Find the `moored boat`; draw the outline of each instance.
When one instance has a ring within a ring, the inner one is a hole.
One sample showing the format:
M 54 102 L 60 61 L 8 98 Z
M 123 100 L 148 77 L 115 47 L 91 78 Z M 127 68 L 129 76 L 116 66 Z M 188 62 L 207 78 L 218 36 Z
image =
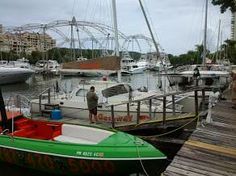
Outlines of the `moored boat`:
M 124 53 L 122 58 L 121 61 L 121 71 L 122 75 L 138 74 L 139 74 L 143 73 L 146 68 L 144 67 L 146 66 L 141 65 L 137 65 L 137 64 L 131 57 L 128 53 Z
M 0 66 L 0 84 L 10 84 L 24 82 L 33 74 L 34 74 L 34 72 L 33 70 L 28 68 L 12 67 L 6 67 Z
M 88 111 L 86 95 L 89 90 L 91 86 L 95 86 L 96 92 L 99 98 L 98 103 L 98 112 L 97 116 L 99 122 L 111 123 L 112 119 L 111 114 L 111 105 L 115 105 L 114 112 L 114 119 L 116 123 L 122 123 L 137 122 L 137 103 L 131 102 L 140 99 L 144 99 L 158 94 L 158 92 L 154 90 L 143 92 L 133 89 L 130 84 L 126 83 L 119 83 L 107 80 L 98 81 L 92 80 L 88 82 L 86 81 L 80 84 L 69 94 L 61 94 L 57 96 L 47 97 L 49 96 L 44 94 L 40 95 L 38 99 L 32 99 L 30 102 L 31 108 L 31 113 L 36 114 L 41 113 L 47 109 L 48 101 L 49 97 L 51 104 L 57 104 L 59 107 L 63 116 L 63 117 L 79 119 L 83 120 L 87 120 L 89 115 L 89 111 Z M 143 101 L 140 110 L 140 119 L 145 120 L 156 119 L 162 115 L 163 111 L 163 107 L 162 100 L 157 99 L 153 101 L 151 109 L 151 117 L 149 113 L 150 109 L 148 101 Z M 184 98 L 188 97 L 176 96 L 175 104 L 176 106 L 176 113 L 182 113 L 182 106 L 178 106 L 178 102 Z M 172 99 L 168 99 L 166 107 L 167 116 L 172 115 L 173 111 L 172 109 Z M 127 103 L 124 102 L 130 102 L 129 113 L 127 113 Z M 50 93 L 50 95 L 55 95 L 54 93 Z
M 14 124 L 7 128 L 0 128 L 0 160 L 6 162 L 33 169 L 55 174 L 72 175 L 121 175 L 142 172 L 143 169 L 154 169 L 149 167 L 154 164 L 156 170 L 161 163 L 166 161 L 166 156 L 153 146 L 139 138 L 122 132 L 111 130 L 102 129 L 98 127 L 66 124 L 58 122 L 39 121 L 26 118 L 19 114 L 14 114 L 10 112 L 5 124 Z

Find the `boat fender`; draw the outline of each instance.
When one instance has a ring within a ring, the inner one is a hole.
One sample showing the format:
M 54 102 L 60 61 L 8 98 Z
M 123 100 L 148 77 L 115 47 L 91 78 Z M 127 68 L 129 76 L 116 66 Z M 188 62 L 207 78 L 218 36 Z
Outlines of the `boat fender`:
M 62 105 L 65 103 L 63 102 L 58 103 L 61 105 Z

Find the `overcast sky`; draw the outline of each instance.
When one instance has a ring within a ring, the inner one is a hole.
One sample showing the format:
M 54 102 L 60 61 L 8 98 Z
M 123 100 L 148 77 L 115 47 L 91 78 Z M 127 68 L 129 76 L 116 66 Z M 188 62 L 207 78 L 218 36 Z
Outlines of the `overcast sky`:
M 205 0 L 144 0 L 144 4 L 151 19 L 153 29 L 160 44 L 165 51 L 165 52 L 177 55 L 187 52 L 189 50 L 194 50 L 196 44 L 201 44 L 203 39 L 204 13 Z M 97 22 L 112 25 L 111 20 L 111 0 L 0 0 L 0 24 L 7 26 L 19 26 L 30 23 L 48 23 L 57 20 L 70 20 L 74 15 L 77 20 L 83 20 Z M 117 9 L 119 30 L 127 35 L 142 34 L 150 36 L 139 5 L 138 0 L 117 0 Z M 220 15 L 219 7 L 215 7 L 210 4 L 209 10 L 208 35 L 208 46 L 212 51 L 216 48 L 219 18 L 222 20 L 222 36 L 223 40 L 230 38 L 230 26 L 231 14 L 228 12 L 222 15 Z

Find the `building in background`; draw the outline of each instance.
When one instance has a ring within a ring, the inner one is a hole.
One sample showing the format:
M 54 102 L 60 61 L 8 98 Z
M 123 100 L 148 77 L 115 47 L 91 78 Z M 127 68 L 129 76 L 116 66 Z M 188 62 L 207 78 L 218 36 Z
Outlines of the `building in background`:
M 3 32 L 3 27 L 1 23 L 0 25 L 0 34 L 4 33 Z
M 19 32 L 15 33 L 5 32 L 3 31 L 3 27 L 4 26 L 0 25 L 0 51 L 4 52 L 8 52 L 12 51 L 17 54 L 23 53 L 30 54 L 34 51 L 45 52 L 55 47 L 56 45 L 56 39 L 55 41 L 52 37 L 47 34 L 43 34 L 32 32 Z
M 231 24 L 232 27 L 231 28 L 232 40 L 235 40 L 236 42 L 236 13 L 235 11 L 232 15 L 232 21 L 231 22 L 232 26 Z

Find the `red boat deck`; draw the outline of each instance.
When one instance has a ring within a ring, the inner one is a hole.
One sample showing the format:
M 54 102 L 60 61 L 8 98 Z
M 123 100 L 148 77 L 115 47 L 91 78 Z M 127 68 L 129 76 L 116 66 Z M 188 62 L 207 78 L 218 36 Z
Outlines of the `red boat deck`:
M 26 118 L 23 117 L 15 121 L 15 130 L 13 133 L 14 136 L 24 137 L 36 139 L 52 140 L 55 136 L 57 136 L 61 134 L 61 127 L 62 123 L 55 122 L 37 121 L 36 121 Z
M 20 137 L 23 137 L 36 139 L 51 140 L 56 136 L 57 136 L 61 134 L 61 127 L 62 123 L 58 122 L 38 121 L 33 120 L 25 117 L 19 112 L 11 112 L 9 111 L 5 113 L 7 113 L 7 117 L 8 121 L 11 121 L 12 118 L 14 118 L 14 131 L 12 134 L 12 135 Z M 0 125 L 0 132 L 2 131 L 2 127 Z M 2 120 L 1 115 L 0 117 L 0 123 Z

